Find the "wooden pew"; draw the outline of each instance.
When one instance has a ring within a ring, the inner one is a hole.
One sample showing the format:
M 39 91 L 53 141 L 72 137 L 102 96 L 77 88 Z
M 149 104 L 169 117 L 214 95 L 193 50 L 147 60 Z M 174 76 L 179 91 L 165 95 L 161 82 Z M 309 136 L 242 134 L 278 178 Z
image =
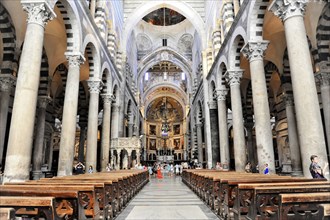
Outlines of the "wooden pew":
M 275 193 L 275 190 L 281 189 L 288 190 L 296 191 L 308 189 L 306 191 L 324 191 L 329 190 L 329 182 L 325 181 L 316 181 L 312 179 L 306 179 L 306 182 L 290 182 L 268 183 L 239 183 L 234 189 L 234 193 L 235 197 L 233 209 L 234 217 L 236 219 L 242 219 L 246 216 L 255 216 L 257 197 L 256 193 L 262 193 L 265 188 L 265 193 L 271 191 Z M 318 187 L 322 187 L 319 189 L 312 189 Z M 325 188 L 322 186 L 326 186 Z
M 14 208 L 16 212 L 16 213 L 20 211 L 18 210 L 25 209 L 33 209 L 36 211 L 24 212 L 25 213 L 31 213 L 33 217 L 38 219 L 42 217 L 46 218 L 48 220 L 53 220 L 62 219 L 57 215 L 55 207 L 55 198 L 53 197 L 24 197 L 18 196 L 20 197 L 12 196 L 2 196 L 1 194 L 0 199 L 0 207 L 5 207 Z
M 280 211 L 275 214 L 278 214 L 271 219 L 292 220 L 302 220 L 300 219 L 317 220 L 324 219 L 324 207 L 320 204 L 330 204 L 330 192 L 319 192 L 317 193 L 304 193 L 284 194 L 280 194 L 279 203 L 279 207 Z
M 100 217 L 98 200 L 95 199 L 95 194 L 94 187 L 90 186 L 52 186 L 44 185 L 46 186 L 36 185 L 4 185 L 0 187 L 0 192 L 1 196 L 20 196 L 29 198 L 33 199 L 35 197 L 52 197 L 56 198 L 55 202 L 56 206 L 56 213 L 60 216 L 67 215 L 77 219 L 87 219 L 87 215 L 97 220 Z

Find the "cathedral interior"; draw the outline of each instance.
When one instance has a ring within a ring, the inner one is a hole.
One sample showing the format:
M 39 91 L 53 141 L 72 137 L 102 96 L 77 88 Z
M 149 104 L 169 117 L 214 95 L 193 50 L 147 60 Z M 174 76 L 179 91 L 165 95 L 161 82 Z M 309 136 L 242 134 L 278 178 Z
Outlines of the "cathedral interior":
M 244 171 L 245 164 L 250 161 L 253 166 L 269 164 L 270 172 L 284 175 L 310 177 L 309 167 L 311 155 L 318 155 L 322 166 L 330 161 L 330 5 L 328 1 L 278 0 L 219 0 L 215 1 L 195 0 L 156 1 L 152 0 L 0 0 L 0 162 L 4 182 L 14 182 L 51 176 L 65 176 L 73 174 L 73 167 L 80 161 L 98 171 L 104 171 L 109 163 L 113 169 L 130 169 L 137 164 L 147 165 L 157 163 L 179 164 L 184 162 L 209 169 L 215 168 L 217 161 L 232 171 Z

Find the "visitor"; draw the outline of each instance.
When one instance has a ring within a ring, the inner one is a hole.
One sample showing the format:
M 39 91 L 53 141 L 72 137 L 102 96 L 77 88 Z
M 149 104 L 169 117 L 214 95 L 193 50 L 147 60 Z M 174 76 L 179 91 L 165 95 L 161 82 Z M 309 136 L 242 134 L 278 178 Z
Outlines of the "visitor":
M 268 163 L 266 163 L 263 171 L 263 174 L 267 174 L 265 175 L 270 174 L 269 172 Z
M 88 171 L 88 173 L 93 173 L 94 172 L 93 169 L 92 165 L 90 165 Z
M 222 170 L 223 169 L 221 164 L 222 163 L 218 162 L 216 164 L 216 170 Z
M 248 161 L 245 167 L 245 172 L 248 173 L 252 173 L 252 170 L 251 167 L 252 169 L 251 162 Z
M 175 174 L 178 175 L 179 175 L 179 171 L 180 173 L 179 169 L 179 165 L 177 163 L 175 166 Z
M 106 167 L 106 171 L 109 171 L 107 172 L 111 171 L 111 166 L 109 162 Z
M 162 179 L 163 177 L 161 171 L 161 167 L 159 164 L 157 167 L 157 177 L 158 179 Z
M 76 164 L 75 169 L 77 174 L 83 174 L 84 172 L 85 167 L 81 161 L 80 161 Z
M 325 178 L 323 172 L 323 171 L 320 165 L 319 164 L 318 156 L 317 155 L 313 155 L 310 157 L 311 163 L 309 169 L 311 174 L 313 178 L 318 179 L 323 179 Z
M 152 176 L 153 174 L 153 167 L 149 165 L 148 167 L 149 175 Z

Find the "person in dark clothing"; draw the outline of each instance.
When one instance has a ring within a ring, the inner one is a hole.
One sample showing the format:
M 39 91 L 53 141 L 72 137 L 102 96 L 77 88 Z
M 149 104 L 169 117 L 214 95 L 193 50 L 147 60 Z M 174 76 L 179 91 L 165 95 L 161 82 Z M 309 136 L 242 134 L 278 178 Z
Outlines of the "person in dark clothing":
M 322 168 L 321 167 L 318 163 L 319 162 L 318 159 L 317 155 L 313 155 L 310 157 L 311 163 L 309 169 L 311 174 L 313 178 L 318 179 L 323 179 L 325 178 L 323 172 Z
M 76 173 L 79 174 L 83 174 L 84 172 L 85 167 L 82 162 L 79 161 L 75 167 Z

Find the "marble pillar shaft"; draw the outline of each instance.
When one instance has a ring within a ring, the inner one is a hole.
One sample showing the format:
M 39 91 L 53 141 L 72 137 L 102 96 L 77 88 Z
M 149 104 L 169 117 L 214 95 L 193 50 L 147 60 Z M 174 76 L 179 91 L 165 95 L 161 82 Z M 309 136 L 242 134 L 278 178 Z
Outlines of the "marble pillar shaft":
M 101 81 L 96 80 L 94 81 L 88 81 L 88 85 L 90 89 L 89 106 L 88 118 L 87 139 L 86 160 L 86 167 L 92 166 L 94 172 L 96 171 L 97 159 L 97 151 L 98 129 L 98 114 L 99 98 L 99 94 L 101 83 Z M 87 168 L 85 172 L 88 172 Z
M 286 106 L 286 115 L 287 117 L 288 131 L 290 148 L 291 162 L 293 174 L 297 175 L 301 175 L 302 174 L 301 155 L 299 143 L 298 139 L 298 135 L 295 116 L 294 109 L 293 101 L 293 97 L 286 95 L 284 99 Z
M 7 126 L 8 111 L 9 109 L 10 96 L 12 88 L 16 81 L 14 77 L 10 75 L 5 77 L 4 73 L 0 78 L 0 104 L 1 102 L 0 109 L 0 165 L 2 165 L 2 163 L 4 151 L 5 146 L 4 145 L 6 132 Z
M 48 97 L 41 97 L 43 98 L 39 98 L 38 103 L 39 107 L 38 109 L 37 124 L 36 131 L 35 144 L 33 154 L 33 167 L 32 165 L 33 170 L 36 174 L 35 176 L 33 173 L 33 179 L 40 179 L 41 170 L 43 155 L 44 144 L 45 126 L 46 112 L 46 108 L 49 102 L 50 101 Z
M 112 111 L 111 128 L 111 137 L 112 139 L 117 138 L 118 138 L 119 132 L 118 128 L 119 124 L 119 114 L 120 106 L 116 105 L 113 105 L 112 107 Z
M 85 154 L 84 150 L 85 146 L 86 134 L 86 126 L 84 125 L 80 125 L 80 137 L 79 142 L 78 157 L 78 161 L 79 161 L 83 163 L 84 163 L 84 158 Z
M 197 139 L 198 155 L 198 161 L 202 163 L 204 162 L 203 150 L 202 137 L 202 124 L 198 124 L 196 125 L 197 129 Z
M 33 135 L 36 109 L 38 92 L 40 77 L 40 72 L 44 35 L 44 28 L 49 19 L 51 19 L 56 14 L 44 3 L 38 3 L 34 4 L 28 3 L 23 5 L 23 9 L 28 12 L 28 20 L 21 57 L 14 102 L 13 106 L 12 117 L 9 136 L 4 177 L 4 182 L 17 182 L 24 181 L 29 179 L 32 150 Z
M 310 163 L 310 156 L 315 153 L 320 159 L 321 166 L 324 166 L 327 160 L 324 135 L 316 87 L 313 74 L 313 70 L 310 55 L 306 34 L 306 31 L 302 14 L 299 15 L 291 16 L 284 20 L 284 24 L 290 67 L 295 104 L 296 116 L 298 128 L 300 145 L 304 176 L 310 177 L 309 165 Z
M 128 137 L 132 137 L 133 135 L 133 128 L 134 124 L 128 124 Z
M 224 163 L 228 164 L 228 167 L 230 167 L 230 162 L 229 141 L 228 136 L 227 115 L 227 110 L 226 101 L 227 89 L 220 89 L 216 91 L 218 96 L 217 98 L 218 110 L 219 131 L 220 154 L 220 161 L 222 164 Z
M 264 64 L 263 55 L 270 41 L 249 41 L 247 45 L 242 49 L 242 53 L 249 59 L 250 63 L 251 80 L 252 86 L 254 113 L 255 120 L 256 140 L 258 160 L 259 165 L 262 166 L 267 163 L 269 168 L 270 173 L 275 173 L 275 159 L 273 146 L 272 133 L 270 121 L 270 112 L 268 100 L 268 95 L 266 82 L 264 68 Z M 259 172 L 262 172 L 261 168 Z
M 63 176 L 72 175 L 72 170 L 74 155 L 75 142 L 77 110 L 78 104 L 79 87 L 80 69 L 80 64 L 84 58 L 80 53 L 72 54 L 67 53 L 68 63 L 69 61 L 69 66 L 66 86 L 65 90 L 65 94 L 63 112 L 62 126 L 61 133 L 60 148 L 59 155 L 58 172 L 58 176 Z
M 328 144 L 328 152 L 330 155 L 330 73 L 330 69 L 322 70 L 324 68 L 328 68 L 327 65 L 323 65 L 322 67 L 321 65 L 321 71 L 316 76 L 318 79 L 320 84 L 321 96 L 324 118 L 326 135 L 326 139 Z
M 243 70 L 232 70 L 226 72 L 226 77 L 230 84 L 231 99 L 232 111 L 232 116 L 234 136 L 234 146 L 235 168 L 236 171 L 244 171 L 246 160 L 245 138 L 244 133 L 243 116 L 241 99 L 240 84 L 240 79 L 242 76 Z
M 111 96 L 107 94 L 103 94 L 102 96 L 104 104 L 103 105 L 103 115 L 102 132 L 101 151 L 101 170 L 104 171 L 106 170 L 107 165 L 109 162 L 110 139 L 110 129 L 111 109 L 111 100 L 112 102 Z

